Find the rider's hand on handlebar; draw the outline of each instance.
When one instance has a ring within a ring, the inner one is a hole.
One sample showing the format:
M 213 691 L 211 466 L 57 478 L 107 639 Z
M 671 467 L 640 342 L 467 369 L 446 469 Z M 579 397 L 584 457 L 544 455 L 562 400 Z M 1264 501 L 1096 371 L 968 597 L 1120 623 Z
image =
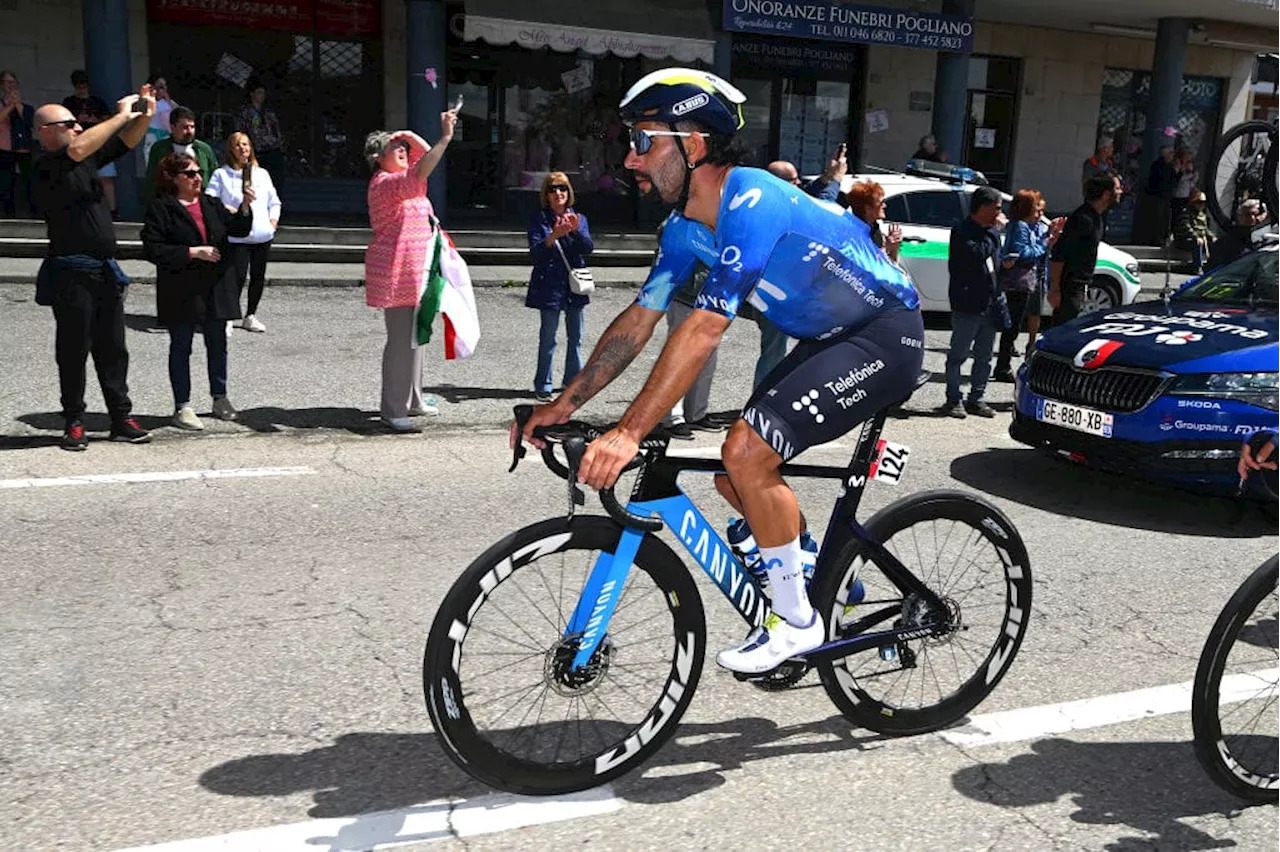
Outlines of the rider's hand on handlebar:
M 1247 479 L 1251 471 L 1263 469 L 1272 470 L 1277 470 L 1277 463 L 1274 459 L 1276 446 L 1274 441 L 1268 441 L 1255 455 L 1250 444 L 1246 442 L 1243 446 L 1237 468 L 1238 473 L 1242 482 Z
M 558 401 L 544 405 L 535 405 L 531 416 L 524 426 L 523 438 L 540 450 L 545 446 L 545 442 L 540 438 L 534 437 L 533 430 L 537 427 L 552 426 L 564 423 L 570 419 L 572 412 L 563 410 Z M 517 444 L 518 438 L 517 431 L 519 424 L 513 423 L 509 432 L 509 448 L 514 450 Z
M 616 427 L 589 444 L 578 472 L 578 481 L 598 490 L 613 486 L 625 466 L 635 458 L 639 448 L 639 441 L 620 428 Z

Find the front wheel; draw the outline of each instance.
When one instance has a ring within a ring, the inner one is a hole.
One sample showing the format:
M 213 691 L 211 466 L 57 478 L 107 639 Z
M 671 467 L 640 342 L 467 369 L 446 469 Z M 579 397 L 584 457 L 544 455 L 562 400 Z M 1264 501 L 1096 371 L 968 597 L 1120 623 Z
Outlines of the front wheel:
M 1280 759 L 1278 753 L 1280 718 L 1277 708 L 1277 679 L 1280 673 L 1277 638 L 1277 556 L 1273 556 L 1250 576 L 1233 595 L 1211 629 L 1198 665 L 1192 695 L 1192 719 L 1196 757 L 1215 783 L 1224 790 L 1245 799 L 1258 802 L 1277 802 L 1280 791 Z
M 946 610 L 938 613 L 915 595 L 905 595 L 865 557 L 860 541 L 851 542 L 819 578 L 815 605 L 826 618 L 829 641 L 895 627 L 933 627 L 925 638 L 893 641 L 882 647 L 816 666 L 828 695 L 845 717 L 867 729 L 893 735 L 912 735 L 944 728 L 965 716 L 991 692 L 1007 671 L 1024 637 L 1030 612 L 1032 584 L 1027 551 L 1012 522 L 997 508 L 984 500 L 956 491 L 929 491 L 903 498 L 876 513 L 865 525 L 866 531 L 942 600 Z
M 440 606 L 429 635 L 423 672 L 427 709 L 444 750 L 464 771 L 492 787 L 521 794 L 548 795 L 574 792 L 607 783 L 641 764 L 670 737 L 693 696 L 702 668 L 706 642 L 704 615 L 698 589 L 681 560 L 659 538 L 645 536 L 621 589 L 602 589 L 601 595 L 616 594 L 616 607 L 596 651 L 586 665 L 574 668 L 573 661 L 581 635 L 566 635 L 567 625 L 597 561 L 616 550 L 623 527 L 606 518 L 585 516 L 541 522 L 509 535 L 477 558 L 461 575 Z

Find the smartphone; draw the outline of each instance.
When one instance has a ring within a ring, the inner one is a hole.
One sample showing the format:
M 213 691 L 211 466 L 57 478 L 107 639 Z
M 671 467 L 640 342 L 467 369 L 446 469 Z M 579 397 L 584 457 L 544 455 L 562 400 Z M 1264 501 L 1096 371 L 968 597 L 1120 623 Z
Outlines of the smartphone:
M 144 113 L 146 108 L 146 103 L 141 98 L 133 103 L 132 108 L 132 113 Z
M 250 163 L 246 163 L 242 168 L 241 174 L 243 186 L 246 188 L 252 187 L 252 166 Z
M 464 101 L 462 94 L 459 94 L 456 99 L 451 111 L 455 113 L 455 114 L 459 113 L 463 105 Z
M 837 150 L 837 156 L 839 157 L 846 156 L 847 152 L 847 143 L 840 143 Z

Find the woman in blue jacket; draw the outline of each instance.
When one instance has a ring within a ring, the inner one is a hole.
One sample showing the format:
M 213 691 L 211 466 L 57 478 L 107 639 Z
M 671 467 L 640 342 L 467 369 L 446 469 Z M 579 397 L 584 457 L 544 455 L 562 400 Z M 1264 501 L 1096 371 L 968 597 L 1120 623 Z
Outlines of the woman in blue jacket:
M 1001 255 L 1000 283 L 1008 301 L 1011 327 L 1001 332 L 994 376 L 995 381 L 1012 382 L 1011 359 L 1017 336 L 1025 324 L 1028 334 L 1027 353 L 1031 351 L 1040 326 L 1042 278 L 1049 252 L 1057 240 L 1064 223 L 1058 219 L 1049 227 L 1042 222 L 1044 203 L 1038 190 L 1019 190 L 1011 202 Z
M 566 263 L 575 268 L 584 268 L 593 246 L 586 217 L 573 210 L 574 191 L 564 172 L 550 172 L 544 180 L 540 194 L 541 208 L 532 218 L 528 231 L 529 244 L 533 265 L 525 306 L 541 310 L 541 323 L 536 373 L 534 379 L 535 398 L 541 402 L 551 401 L 553 365 L 560 314 L 564 312 L 568 349 L 566 354 L 562 387 L 570 382 L 583 367 L 581 340 L 584 309 L 590 297 L 571 293 Z

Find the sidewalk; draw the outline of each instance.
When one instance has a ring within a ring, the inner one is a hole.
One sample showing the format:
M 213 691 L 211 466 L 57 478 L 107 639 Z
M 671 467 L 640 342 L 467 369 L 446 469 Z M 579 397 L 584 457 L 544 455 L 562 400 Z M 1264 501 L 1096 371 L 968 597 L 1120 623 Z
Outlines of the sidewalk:
M 358 287 L 363 285 L 364 268 L 362 263 L 307 263 L 282 261 L 269 263 L 267 270 L 267 285 L 279 287 Z M 524 287 L 528 284 L 530 269 L 527 265 L 491 266 L 471 265 L 470 270 L 474 287 Z M 592 267 L 594 279 L 598 287 L 638 287 L 646 278 L 649 269 L 645 267 Z M 41 261 L 37 258 L 0 258 L 0 284 L 33 284 Z M 136 284 L 154 285 L 156 268 L 149 261 L 123 260 L 120 265 Z

